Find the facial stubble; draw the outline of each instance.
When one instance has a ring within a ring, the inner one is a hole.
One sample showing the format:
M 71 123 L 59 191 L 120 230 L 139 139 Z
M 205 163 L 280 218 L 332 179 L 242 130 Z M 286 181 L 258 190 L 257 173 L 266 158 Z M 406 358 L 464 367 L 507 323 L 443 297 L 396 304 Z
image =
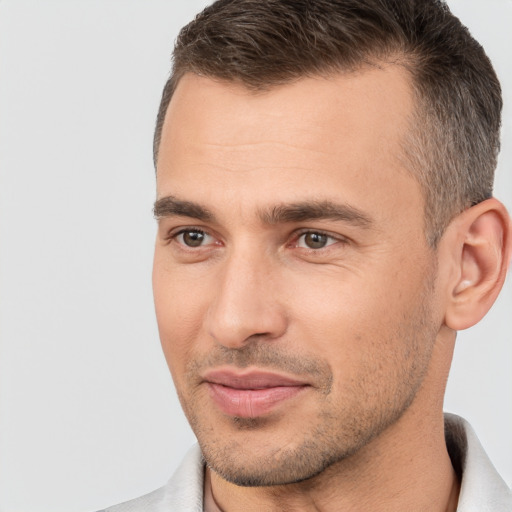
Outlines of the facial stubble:
M 256 337 L 238 350 L 219 346 L 206 356 L 195 359 L 188 365 L 186 375 L 186 395 L 183 389 L 177 391 L 186 415 L 199 443 L 208 466 L 226 480 L 240 486 L 270 486 L 296 483 L 315 477 L 331 466 L 352 456 L 400 419 L 414 400 L 428 370 L 437 332 L 432 313 L 435 268 L 431 268 L 424 279 L 422 291 L 414 309 L 404 313 L 395 333 L 386 340 L 377 340 L 381 347 L 377 355 L 368 352 L 360 359 L 364 362 L 363 371 L 343 389 L 343 393 L 335 400 L 333 372 L 328 362 L 315 357 L 291 355 L 280 348 L 278 344 Z M 287 413 L 255 418 L 222 417 L 221 423 L 205 416 L 204 411 L 208 410 L 205 390 L 198 377 L 201 369 L 229 365 L 240 368 L 252 366 L 283 372 L 301 377 L 315 384 L 307 391 L 318 407 L 316 416 L 305 421 L 298 414 L 292 419 L 293 409 L 287 409 Z M 380 357 L 383 353 L 382 345 L 393 347 L 401 346 L 403 350 L 386 362 L 392 377 L 391 382 L 382 381 Z M 286 430 L 291 424 L 300 425 L 300 431 Z

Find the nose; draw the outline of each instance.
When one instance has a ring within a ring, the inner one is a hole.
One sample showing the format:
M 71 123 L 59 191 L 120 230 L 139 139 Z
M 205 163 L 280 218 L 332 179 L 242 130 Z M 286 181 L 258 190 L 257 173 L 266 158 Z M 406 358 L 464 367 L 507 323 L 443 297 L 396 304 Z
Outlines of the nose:
M 279 301 L 279 285 L 276 274 L 272 269 L 272 265 L 262 257 L 254 255 L 243 254 L 233 255 L 223 263 L 223 268 L 217 281 L 217 288 L 205 318 L 206 329 L 211 337 L 219 344 L 232 349 L 241 348 L 253 339 L 263 339 L 274 340 L 285 334 L 287 327 L 287 317 L 283 306 Z

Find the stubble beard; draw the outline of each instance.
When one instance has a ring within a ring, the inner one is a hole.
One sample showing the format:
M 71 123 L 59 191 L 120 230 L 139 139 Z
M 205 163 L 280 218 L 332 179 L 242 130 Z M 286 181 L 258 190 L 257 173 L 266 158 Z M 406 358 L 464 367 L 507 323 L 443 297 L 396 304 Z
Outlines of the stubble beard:
M 281 352 L 271 344 L 258 341 L 236 350 L 220 347 L 219 352 L 189 366 L 188 373 L 189 389 L 196 389 L 192 383 L 198 367 L 215 363 L 245 367 L 251 365 L 300 373 L 314 373 L 319 386 L 314 392 L 318 394 L 319 412 L 315 418 L 305 421 L 299 416 L 294 419 L 299 428 L 294 432 L 282 432 L 279 419 L 257 418 L 231 418 L 228 433 L 212 423 L 204 416 L 200 393 L 188 395 L 178 392 L 184 411 L 197 438 L 207 465 L 224 479 L 239 486 L 273 486 L 297 483 L 313 478 L 332 466 L 348 459 L 401 418 L 414 400 L 427 372 L 437 332 L 432 320 L 432 280 L 422 292 L 416 308 L 407 314 L 393 336 L 379 342 L 396 346 L 396 340 L 401 340 L 405 346 L 402 353 L 394 356 L 394 360 L 386 363 L 391 366 L 392 382 L 385 386 L 386 378 L 379 371 L 381 364 L 377 357 L 368 354 L 366 365 L 356 380 L 343 390 L 343 403 L 332 403 L 333 375 L 327 362 L 313 359 L 301 360 Z M 253 434 L 267 441 L 255 447 L 250 441 Z

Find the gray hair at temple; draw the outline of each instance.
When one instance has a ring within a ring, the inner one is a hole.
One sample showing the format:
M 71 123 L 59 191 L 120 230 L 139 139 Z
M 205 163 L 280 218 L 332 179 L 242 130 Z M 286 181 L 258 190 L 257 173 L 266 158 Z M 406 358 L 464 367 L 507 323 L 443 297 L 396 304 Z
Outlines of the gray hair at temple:
M 164 117 L 173 93 L 181 77 L 188 72 L 214 79 L 242 84 L 250 90 L 263 91 L 306 77 L 333 75 L 391 63 L 405 68 L 410 74 L 416 105 L 408 133 L 403 142 L 401 158 L 419 182 L 425 198 L 425 231 L 428 243 L 435 248 L 450 220 L 463 210 L 491 197 L 499 147 L 502 102 L 500 85 L 491 63 L 481 46 L 441 0 L 217 0 L 180 31 L 174 48 L 172 73 L 164 88 L 154 136 L 154 159 L 156 167 Z

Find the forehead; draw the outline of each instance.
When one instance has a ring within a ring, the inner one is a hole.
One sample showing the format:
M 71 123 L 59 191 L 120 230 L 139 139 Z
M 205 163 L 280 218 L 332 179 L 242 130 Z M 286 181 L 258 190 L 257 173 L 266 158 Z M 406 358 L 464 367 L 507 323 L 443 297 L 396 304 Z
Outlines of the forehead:
M 158 197 L 173 195 L 204 202 L 211 201 L 213 190 L 216 198 L 229 204 L 244 199 L 245 209 L 265 200 L 279 202 L 302 200 L 313 194 L 316 199 L 339 199 L 364 204 L 367 198 L 384 206 L 389 199 L 390 187 L 407 199 L 411 187 L 416 189 L 418 185 L 401 163 L 401 147 L 413 109 L 413 97 L 408 74 L 402 67 L 392 65 L 325 77 L 304 78 L 293 83 L 274 87 L 267 91 L 253 92 L 238 84 L 222 82 L 190 74 L 184 76 L 179 83 L 169 106 L 163 128 L 157 172 Z M 412 196 L 418 200 L 416 190 Z
M 202 135 L 215 142 L 230 145 L 234 140 L 247 138 L 249 142 L 260 137 L 270 138 L 274 135 L 286 135 L 310 147 L 317 142 L 315 135 L 320 133 L 324 141 L 326 132 L 331 131 L 330 142 L 342 143 L 344 128 L 361 136 L 370 129 L 373 134 L 384 127 L 380 135 L 393 135 L 401 130 L 412 111 L 413 106 L 409 73 L 402 66 L 387 65 L 383 67 L 367 67 L 358 71 L 336 74 L 326 77 L 316 77 L 304 78 L 288 84 L 275 86 L 265 91 L 253 91 L 238 83 L 220 81 L 188 73 L 180 80 L 169 105 L 163 128 L 163 138 L 168 140 L 174 121 L 184 121 L 188 125 L 179 125 L 179 132 L 185 137 L 190 134 L 183 130 L 193 129 L 195 135 Z M 287 126 L 286 134 L 282 133 L 281 120 Z M 307 133 L 300 130 L 307 124 Z M 390 126 L 396 129 L 390 132 Z M 337 120 L 343 123 L 332 123 Z

